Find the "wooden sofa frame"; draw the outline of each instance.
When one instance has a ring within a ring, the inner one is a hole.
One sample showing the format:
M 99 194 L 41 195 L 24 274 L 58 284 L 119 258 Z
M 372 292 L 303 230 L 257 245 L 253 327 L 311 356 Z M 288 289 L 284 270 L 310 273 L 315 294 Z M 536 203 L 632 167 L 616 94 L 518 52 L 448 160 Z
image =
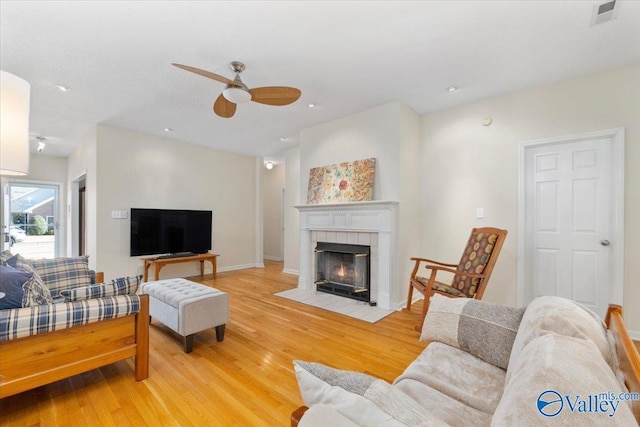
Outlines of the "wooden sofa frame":
M 135 356 L 135 377 L 138 382 L 148 378 L 149 366 L 149 295 L 140 295 L 140 309 L 138 313 L 88 324 L 11 340 L 0 343 L 0 398 L 6 397 Z
M 611 304 L 605 318 L 605 322 L 609 330 L 613 332 L 614 339 L 620 367 L 624 375 L 626 385 L 630 393 L 640 393 L 640 355 L 631 338 L 628 331 L 625 326 L 623 318 L 623 310 L 621 306 Z M 308 407 L 302 406 L 295 409 L 291 415 L 291 427 L 297 427 Z M 640 425 L 640 400 L 631 400 L 633 414 Z

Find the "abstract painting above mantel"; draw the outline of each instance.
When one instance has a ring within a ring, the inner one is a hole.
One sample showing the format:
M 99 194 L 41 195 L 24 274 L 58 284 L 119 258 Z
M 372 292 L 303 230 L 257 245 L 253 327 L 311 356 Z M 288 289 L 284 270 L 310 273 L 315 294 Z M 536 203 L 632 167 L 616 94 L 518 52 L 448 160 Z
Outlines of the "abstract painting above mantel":
M 308 190 L 307 204 L 320 204 L 365 201 L 371 201 L 373 196 L 373 190 L 375 170 L 375 158 L 360 160 L 313 168 L 310 170 Z

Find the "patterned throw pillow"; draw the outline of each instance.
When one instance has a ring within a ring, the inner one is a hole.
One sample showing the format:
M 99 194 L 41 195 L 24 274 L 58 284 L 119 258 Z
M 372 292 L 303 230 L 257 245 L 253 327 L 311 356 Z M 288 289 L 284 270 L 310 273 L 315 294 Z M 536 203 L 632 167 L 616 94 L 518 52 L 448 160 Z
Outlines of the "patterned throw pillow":
M 480 232 L 472 235 L 458 265 L 457 270 L 466 273 L 481 274 L 483 271 L 490 257 L 498 237 L 497 234 L 490 234 Z M 460 275 L 456 275 L 453 280 L 451 286 L 455 289 L 460 291 L 470 298 L 475 295 L 480 279 L 467 277 Z
M 99 298 L 108 296 L 127 295 L 135 294 L 138 290 L 142 275 L 137 275 L 115 279 L 109 282 L 87 286 L 73 288 L 60 291 L 60 294 L 65 297 L 66 302 Z
M 30 262 L 20 254 L 17 254 L 6 260 L 5 264 L 11 266 L 15 268 L 32 274 L 36 276 L 37 278 L 45 287 L 44 282 Z
M 321 404 L 330 407 L 357 425 L 394 426 L 445 426 L 445 423 L 399 390 L 383 380 L 361 373 L 336 369 L 317 363 L 294 360 L 294 368 L 300 392 L 306 406 Z
M 13 267 L 17 269 L 31 274 L 32 276 L 28 281 L 24 283 L 23 288 L 22 307 L 29 307 L 44 304 L 49 304 L 53 303 L 50 291 L 28 260 L 23 257 L 19 254 L 17 254 L 6 260 L 5 264 Z
M 25 282 L 22 287 L 23 291 L 22 303 L 22 307 L 31 307 L 46 304 L 52 304 L 53 302 L 49 289 L 44 285 L 36 272 L 27 282 Z
M 21 308 L 22 304 L 23 292 L 22 288 L 25 283 L 32 278 L 32 274 L 19 270 L 7 265 L 0 265 L 0 292 L 5 295 L 0 300 L 0 309 L 6 309 Z
M 422 328 L 421 341 L 437 341 L 463 350 L 493 365 L 507 370 L 512 349 L 525 308 L 514 308 L 466 298 L 449 298 L 436 294 L 431 297 L 430 306 Z

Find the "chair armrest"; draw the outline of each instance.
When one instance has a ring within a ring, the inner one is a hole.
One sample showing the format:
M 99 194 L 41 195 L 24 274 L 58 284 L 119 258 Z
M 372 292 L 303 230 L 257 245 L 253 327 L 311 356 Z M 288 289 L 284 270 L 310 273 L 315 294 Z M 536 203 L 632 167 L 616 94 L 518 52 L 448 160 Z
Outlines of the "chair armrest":
M 425 258 L 413 257 L 412 256 L 411 260 L 414 261 L 419 264 L 421 262 L 425 262 L 429 263 L 434 264 L 451 267 L 456 267 L 457 265 L 458 264 L 445 263 Z
M 301 419 L 304 414 L 309 408 L 306 406 L 302 406 L 298 408 L 291 414 L 291 427 L 297 427 Z
M 436 272 L 437 271 L 444 271 L 463 276 L 467 277 L 476 278 L 480 278 L 484 277 L 484 274 L 479 274 L 464 272 L 449 268 L 437 266 L 430 265 L 426 265 L 424 269 L 433 270 L 432 274 Z

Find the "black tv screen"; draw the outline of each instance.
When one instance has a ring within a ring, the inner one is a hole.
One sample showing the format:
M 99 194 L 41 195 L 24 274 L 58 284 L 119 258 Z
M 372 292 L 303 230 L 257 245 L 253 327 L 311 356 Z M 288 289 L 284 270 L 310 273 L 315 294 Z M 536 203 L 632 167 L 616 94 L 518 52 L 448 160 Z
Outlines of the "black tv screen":
M 212 236 L 212 211 L 131 208 L 130 256 L 185 253 L 190 252 L 197 254 L 205 253 L 211 249 Z

